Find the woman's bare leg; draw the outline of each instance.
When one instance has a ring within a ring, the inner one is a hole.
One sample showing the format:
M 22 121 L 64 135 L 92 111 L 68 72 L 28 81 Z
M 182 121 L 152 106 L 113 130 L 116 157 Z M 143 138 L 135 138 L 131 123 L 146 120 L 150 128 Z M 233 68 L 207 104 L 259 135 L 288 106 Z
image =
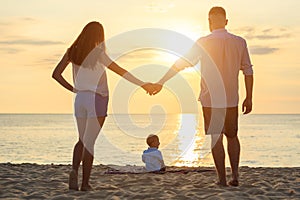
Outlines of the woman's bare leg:
M 72 167 L 74 171 L 75 169 L 76 174 L 78 174 L 78 170 L 81 162 L 82 161 L 83 151 L 83 143 L 82 141 L 85 131 L 87 119 L 85 118 L 76 118 L 77 126 L 79 134 L 79 139 L 75 146 L 74 145 L 73 156 Z
M 76 190 L 78 190 L 78 170 L 82 159 L 83 147 L 82 139 L 85 131 L 86 123 L 86 118 L 76 118 L 77 126 L 79 135 L 79 139 L 77 143 L 75 145 L 73 151 L 72 170 L 69 175 L 69 189 Z
M 84 137 L 88 137 L 86 141 L 86 139 L 84 139 L 83 159 L 83 177 L 82 181 L 81 190 L 87 190 L 90 188 L 89 183 L 90 176 L 92 168 L 92 166 L 94 158 L 94 144 L 97 137 L 100 131 L 103 126 L 105 119 L 105 117 L 98 117 L 96 122 L 95 119 L 88 119 L 86 130 L 86 133 Z M 84 142 L 87 141 L 86 143 Z
M 82 159 L 83 148 L 83 144 L 81 140 L 79 140 L 74 147 L 73 154 L 72 168 L 76 173 L 77 174 L 78 174 L 78 170 Z

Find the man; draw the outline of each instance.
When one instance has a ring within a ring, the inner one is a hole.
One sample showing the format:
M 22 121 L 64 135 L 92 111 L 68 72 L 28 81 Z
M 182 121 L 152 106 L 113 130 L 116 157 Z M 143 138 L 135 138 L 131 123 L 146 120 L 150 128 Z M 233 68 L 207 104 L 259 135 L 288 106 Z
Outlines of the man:
M 242 105 L 242 110 L 244 114 L 250 113 L 252 109 L 253 72 L 249 56 L 246 41 L 242 38 L 227 32 L 225 28 L 228 22 L 225 10 L 221 7 L 213 7 L 209 12 L 209 26 L 211 33 L 205 37 L 200 38 L 193 46 L 189 52 L 182 58 L 176 61 L 171 68 L 158 83 L 153 86 L 157 89 L 153 94 L 157 93 L 161 90 L 164 83 L 171 78 L 182 69 L 196 65 L 201 60 L 201 91 L 199 99 L 202 105 L 206 134 L 211 134 L 212 142 L 212 153 L 219 180 L 218 185 L 227 186 L 225 166 L 225 155 L 223 143 L 223 135 L 227 136 L 228 150 L 232 174 L 232 179 L 227 184 L 234 186 L 239 186 L 238 173 L 240 150 L 240 143 L 237 135 L 238 125 L 238 78 L 239 70 L 243 71 L 245 81 L 246 93 L 246 97 Z

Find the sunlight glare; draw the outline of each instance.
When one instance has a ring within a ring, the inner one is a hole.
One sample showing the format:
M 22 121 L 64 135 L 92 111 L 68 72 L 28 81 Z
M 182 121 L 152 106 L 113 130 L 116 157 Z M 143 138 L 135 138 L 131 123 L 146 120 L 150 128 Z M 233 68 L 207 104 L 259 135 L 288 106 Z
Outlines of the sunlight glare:
M 207 139 L 204 134 L 203 134 L 198 130 L 202 130 L 201 128 L 197 126 L 197 123 L 198 119 L 192 114 L 182 114 L 181 117 L 181 126 L 179 130 L 178 131 L 178 135 L 181 139 L 182 143 L 181 145 L 182 149 L 179 149 L 183 152 L 172 164 L 172 165 L 177 166 L 187 166 L 192 167 L 199 166 L 200 163 L 201 165 L 210 151 L 209 145 L 209 141 Z

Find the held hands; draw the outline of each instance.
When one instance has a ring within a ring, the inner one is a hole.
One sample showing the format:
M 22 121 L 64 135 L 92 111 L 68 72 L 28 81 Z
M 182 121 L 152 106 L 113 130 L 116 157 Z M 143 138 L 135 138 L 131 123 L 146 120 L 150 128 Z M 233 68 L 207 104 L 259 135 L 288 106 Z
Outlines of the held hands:
M 160 92 L 163 86 L 161 84 L 157 83 L 153 84 L 154 83 L 145 83 L 145 84 L 141 86 L 150 96 L 155 95 Z
M 153 93 L 153 95 L 155 95 L 160 92 L 163 86 L 163 85 L 159 83 L 154 83 L 156 84 L 152 84 L 153 88 L 155 89 Z

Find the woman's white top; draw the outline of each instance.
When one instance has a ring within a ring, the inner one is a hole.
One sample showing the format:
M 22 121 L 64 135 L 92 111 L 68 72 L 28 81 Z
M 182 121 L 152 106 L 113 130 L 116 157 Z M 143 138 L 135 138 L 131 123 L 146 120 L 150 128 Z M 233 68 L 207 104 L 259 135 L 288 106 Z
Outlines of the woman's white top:
M 85 59 L 80 66 L 73 63 L 72 64 L 73 77 L 74 85 L 75 89 L 79 91 L 91 91 L 99 94 L 103 96 L 108 96 L 109 94 L 107 81 L 106 68 L 108 66 L 113 62 L 108 56 L 105 51 L 103 47 L 99 46 L 98 46 L 92 50 Z

